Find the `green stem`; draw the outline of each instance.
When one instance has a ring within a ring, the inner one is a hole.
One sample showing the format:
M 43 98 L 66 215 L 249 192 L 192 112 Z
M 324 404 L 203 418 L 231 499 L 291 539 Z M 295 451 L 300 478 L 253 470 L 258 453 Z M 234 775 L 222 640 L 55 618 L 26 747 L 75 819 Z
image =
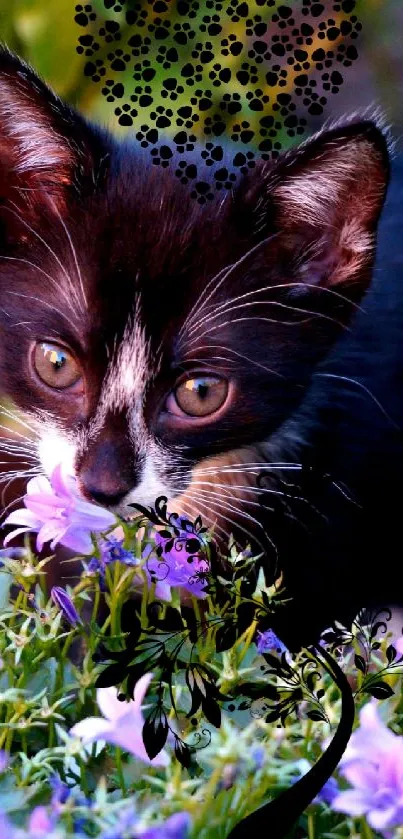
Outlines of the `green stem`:
M 308 815 L 308 839 L 315 839 L 315 824 L 314 815 L 310 812 Z
M 116 765 L 117 773 L 121 790 L 123 796 L 125 796 L 127 792 L 126 784 L 124 778 L 122 759 L 122 753 L 120 748 L 116 746 Z

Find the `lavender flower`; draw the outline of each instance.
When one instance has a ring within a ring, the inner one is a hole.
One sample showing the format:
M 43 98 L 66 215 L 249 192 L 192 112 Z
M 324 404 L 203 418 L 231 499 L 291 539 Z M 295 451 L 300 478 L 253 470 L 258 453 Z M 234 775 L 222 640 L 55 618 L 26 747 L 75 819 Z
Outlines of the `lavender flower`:
M 258 638 L 257 645 L 257 650 L 260 655 L 263 653 L 275 651 L 280 652 L 278 653 L 288 652 L 287 647 L 283 643 L 276 635 L 273 630 L 270 629 L 264 632 L 257 631 Z
M 364 705 L 360 713 L 360 726 L 353 734 L 340 763 L 339 770 L 354 789 L 340 792 L 332 802 L 332 809 L 353 816 L 365 816 L 370 826 L 374 829 L 382 832 L 391 827 L 403 825 L 403 739 L 389 730 L 378 715 L 378 704 L 374 700 Z
M 62 612 L 67 621 L 73 626 L 76 626 L 81 623 L 81 619 L 71 599 L 63 588 L 54 586 L 51 590 L 51 597 L 54 602 Z
M 141 839 L 185 839 L 188 835 L 191 825 L 191 820 L 190 815 L 186 812 L 173 814 L 165 823 L 154 828 L 151 828 L 140 834 Z
M 90 533 L 107 530 L 117 521 L 112 513 L 84 500 L 79 494 L 75 478 L 63 474 L 60 464 L 53 472 L 50 481 L 44 475 L 34 478 L 28 482 L 27 493 L 24 498 L 25 507 L 14 511 L 6 519 L 3 525 L 23 525 L 5 538 L 4 544 L 22 533 L 29 531 L 37 532 L 36 546 L 38 551 L 42 550 L 43 545 L 49 541 L 52 550 L 59 543 L 78 553 L 89 554 L 93 549 Z
M 0 774 L 4 773 L 8 767 L 9 763 L 9 759 L 8 754 L 4 750 L 0 750 Z
M 144 723 L 141 707 L 148 687 L 153 677 L 153 673 L 148 673 L 139 679 L 134 690 L 134 700 L 127 702 L 119 702 L 117 689 L 115 687 L 97 689 L 97 698 L 98 706 L 105 717 L 89 717 L 75 724 L 70 732 L 74 736 L 81 738 L 84 744 L 100 740 L 104 740 L 122 748 L 147 763 L 158 766 L 166 766 L 169 762 L 169 757 L 164 749 L 151 761 L 147 754 L 142 738 L 142 731 Z

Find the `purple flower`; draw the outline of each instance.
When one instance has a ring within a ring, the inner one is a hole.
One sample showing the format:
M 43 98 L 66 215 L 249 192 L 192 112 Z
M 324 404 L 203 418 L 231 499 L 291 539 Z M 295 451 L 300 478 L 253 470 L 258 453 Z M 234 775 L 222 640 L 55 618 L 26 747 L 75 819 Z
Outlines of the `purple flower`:
M 50 481 L 44 475 L 34 478 L 28 482 L 27 493 L 24 498 L 25 507 L 11 513 L 3 524 L 23 525 L 5 538 L 4 543 L 24 532 L 33 531 L 38 533 L 36 543 L 37 550 L 40 551 L 45 543 L 49 542 L 52 550 L 59 542 L 77 553 L 88 554 L 94 550 L 90 533 L 108 530 L 116 521 L 115 515 L 99 506 L 85 501 L 79 494 L 75 478 L 69 475 L 63 475 L 60 464 L 53 472 Z
M 42 806 L 38 806 L 33 809 L 28 822 L 28 835 L 32 835 L 36 837 L 47 837 L 54 827 L 54 818 L 51 818 L 48 813 L 46 807 Z
M 0 750 L 0 774 L 4 773 L 8 767 L 9 763 L 9 759 L 8 754 L 4 750 Z
M 203 598 L 207 595 L 204 589 L 207 583 L 206 576 L 210 570 L 207 558 L 203 553 L 206 543 L 205 534 L 199 534 L 190 521 L 173 513 L 169 518 L 172 526 L 172 535 L 165 531 L 161 532 L 157 531 L 152 532 L 153 544 L 146 544 L 142 556 L 146 559 L 145 570 L 150 581 L 156 581 L 156 596 L 166 600 L 171 600 L 170 587 L 180 587 L 184 588 L 196 597 Z
M 326 782 L 316 797 L 314 798 L 312 803 L 317 804 L 323 802 L 330 806 L 339 792 L 339 788 L 335 778 L 331 777 Z M 309 761 L 303 758 L 298 761 L 297 765 L 297 769 L 299 776 L 305 775 L 311 768 Z
M 73 626 L 75 626 L 81 623 L 81 619 L 71 599 L 63 588 L 54 586 L 51 590 L 51 597 L 54 602 L 62 612 L 67 621 Z
M 340 792 L 332 802 L 332 809 L 341 812 L 346 813 L 353 817 L 365 816 L 370 826 L 374 829 L 382 832 L 391 827 L 403 825 L 403 739 L 389 730 L 378 715 L 377 704 L 373 699 L 360 710 L 360 726 L 353 734 L 340 763 L 339 770 L 353 788 L 349 790 Z
M 100 546 L 100 556 L 92 558 L 88 565 L 88 572 L 98 574 L 101 590 L 105 590 L 105 576 L 106 566 L 118 561 L 128 566 L 137 566 L 139 561 L 132 552 L 123 548 L 123 539 L 119 539 L 111 534 L 107 539 L 103 540 Z
M 147 763 L 158 766 L 166 766 L 169 762 L 169 756 L 164 749 L 152 760 L 148 757 L 142 738 L 142 733 L 144 722 L 142 711 L 142 706 L 145 694 L 153 677 L 151 672 L 141 677 L 136 684 L 134 691 L 134 699 L 128 702 L 119 702 L 117 689 L 114 687 L 97 689 L 97 703 L 104 717 L 89 717 L 75 724 L 70 732 L 74 736 L 82 738 L 84 744 L 102 740 L 120 747 Z
M 168 818 L 165 823 L 154 828 L 151 828 L 140 834 L 137 834 L 143 839 L 186 839 L 187 836 L 191 827 L 191 820 L 190 815 L 186 812 L 180 812 L 182 813 L 177 813 Z
M 267 652 L 277 651 L 278 653 L 288 652 L 287 647 L 283 643 L 276 635 L 273 630 L 269 629 L 269 630 L 262 632 L 258 631 L 257 634 L 259 637 L 257 643 L 257 650 L 260 655 Z

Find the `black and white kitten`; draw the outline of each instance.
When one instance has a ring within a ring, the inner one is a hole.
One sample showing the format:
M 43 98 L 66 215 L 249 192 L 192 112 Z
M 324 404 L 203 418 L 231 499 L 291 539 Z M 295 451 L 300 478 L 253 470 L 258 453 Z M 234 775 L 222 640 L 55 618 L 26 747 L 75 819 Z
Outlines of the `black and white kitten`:
M 353 119 L 321 133 L 272 163 L 260 161 L 233 191 L 214 191 L 214 198 L 201 206 L 175 176 L 175 164 L 163 169 L 131 139 L 119 141 L 102 129 L 91 125 L 64 103 L 18 58 L 4 49 L 0 55 L 0 386 L 22 412 L 28 425 L 35 430 L 41 467 L 48 475 L 61 460 L 74 471 L 83 495 L 121 514 L 132 513 L 131 502 L 152 506 L 158 496 L 167 495 L 172 509 L 193 516 L 200 513 L 225 544 L 232 532 L 240 543 L 267 547 L 268 562 L 284 564 L 285 581 L 295 594 L 306 578 L 321 603 L 312 633 L 343 606 L 343 582 L 323 552 L 312 573 L 301 571 L 313 551 L 337 544 L 331 535 L 302 549 L 299 528 L 292 537 L 292 520 L 303 521 L 297 492 L 281 511 L 276 505 L 288 483 L 296 485 L 305 448 L 317 435 L 321 466 L 327 471 L 324 427 L 313 399 L 309 410 L 299 408 L 313 374 L 355 313 L 371 279 L 377 225 L 385 197 L 389 171 L 387 141 L 375 121 Z M 303 488 L 306 509 L 319 508 L 328 490 Z M 265 497 L 274 499 L 262 508 L 257 478 L 263 470 Z M 29 461 L 31 449 L 22 441 L 20 459 Z M 314 518 L 303 527 L 316 537 Z M 288 625 L 296 628 L 300 617 L 299 609 Z M 321 521 L 329 520 L 328 510 L 318 512 Z M 341 545 L 343 568 L 349 552 Z M 336 604 L 325 598 L 329 587 Z M 324 396 L 318 408 L 329 406 Z M 282 473 L 277 464 L 289 464 Z

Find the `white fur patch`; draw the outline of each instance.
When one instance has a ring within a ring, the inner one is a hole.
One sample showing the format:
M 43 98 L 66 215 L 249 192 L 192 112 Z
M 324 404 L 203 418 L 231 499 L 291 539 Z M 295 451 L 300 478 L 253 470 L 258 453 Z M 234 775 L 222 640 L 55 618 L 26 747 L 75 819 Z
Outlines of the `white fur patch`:
M 38 445 L 38 452 L 41 464 L 46 475 L 50 477 L 55 467 L 61 463 L 64 470 L 70 474 L 75 474 L 74 466 L 76 450 L 77 447 L 71 442 L 58 430 L 50 425 L 45 428 L 41 423 L 40 438 Z

